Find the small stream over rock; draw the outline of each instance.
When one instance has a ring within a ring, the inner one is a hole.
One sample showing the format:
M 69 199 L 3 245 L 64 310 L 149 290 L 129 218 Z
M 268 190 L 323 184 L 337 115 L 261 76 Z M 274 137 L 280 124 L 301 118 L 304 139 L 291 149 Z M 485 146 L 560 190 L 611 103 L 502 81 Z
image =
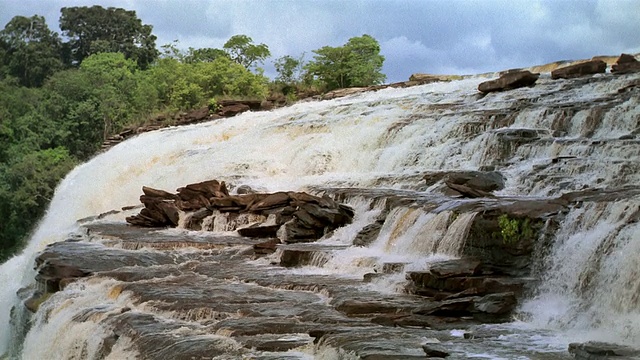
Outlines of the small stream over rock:
M 617 353 L 632 359 L 640 341 L 640 266 L 637 257 L 640 245 L 640 74 L 603 74 L 556 81 L 542 73 L 534 86 L 487 94 L 476 91 L 482 77 L 365 93 L 327 101 L 302 103 L 286 108 L 142 134 L 121 143 L 74 170 L 58 188 L 52 204 L 24 253 L 1 266 L 0 320 L 13 325 L 0 330 L 0 354 L 25 359 L 421 359 L 427 357 L 454 359 L 599 359 Z

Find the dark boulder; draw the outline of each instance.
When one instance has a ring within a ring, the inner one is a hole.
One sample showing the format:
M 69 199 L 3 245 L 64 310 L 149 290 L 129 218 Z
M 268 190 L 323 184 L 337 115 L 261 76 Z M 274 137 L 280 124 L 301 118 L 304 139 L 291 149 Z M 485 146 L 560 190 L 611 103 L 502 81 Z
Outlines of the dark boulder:
M 517 88 L 530 86 L 534 85 L 539 77 L 539 74 L 528 71 L 515 71 L 504 74 L 497 79 L 480 83 L 478 87 L 478 91 L 485 93 L 515 89 Z
M 379 234 L 382 227 L 383 222 L 377 222 L 367 225 L 361 230 L 358 233 L 355 237 L 353 241 L 353 245 L 358 246 L 364 247 L 368 246 L 376 240 Z
M 478 299 L 474 303 L 474 311 L 490 314 L 496 314 L 498 315 L 510 313 L 515 308 L 517 301 L 515 294 L 512 292 L 508 292 L 504 293 L 495 293 L 486 295 Z
M 249 106 L 245 104 L 230 104 L 232 105 L 221 106 L 217 113 L 219 115 L 225 117 L 229 117 L 234 116 L 243 112 L 250 110 Z
M 138 215 L 127 217 L 126 220 L 129 224 L 145 227 L 154 227 L 177 226 L 179 221 L 178 216 L 178 209 L 173 201 L 169 201 L 159 197 L 152 197 L 145 195 L 140 196 L 140 200 L 145 206 Z
M 472 197 L 482 197 L 493 191 L 499 190 L 503 189 L 505 184 L 503 175 L 499 172 L 495 171 L 488 171 L 457 170 L 453 171 L 441 171 L 428 173 L 423 177 L 428 187 L 442 181 L 450 188 L 462 193 L 475 193 L 479 196 L 469 196 Z
M 631 72 L 640 71 L 640 63 L 633 55 L 625 54 L 621 54 L 621 55 L 616 62 L 614 65 L 613 63 L 611 73 L 626 73 Z
M 433 274 L 439 278 L 443 278 L 465 276 L 470 276 L 478 273 L 481 263 L 478 261 L 470 259 L 457 259 L 453 260 L 450 260 L 433 263 L 428 270 Z
M 445 358 L 451 355 L 441 346 L 436 344 L 432 344 L 428 343 L 423 345 L 422 346 L 427 358 Z
M 172 194 L 165 191 L 147 187 L 143 187 L 144 194 L 139 197 L 144 206 L 138 215 L 128 217 L 126 221 L 130 224 L 143 227 L 179 226 L 180 216 L 184 216 L 184 227 L 194 230 L 209 230 L 203 228 L 204 218 L 218 213 L 224 213 L 227 220 L 234 223 L 230 231 L 240 225 L 239 234 L 246 237 L 276 237 L 285 242 L 307 242 L 314 241 L 334 230 L 351 222 L 355 213 L 351 207 L 336 202 L 327 196 L 318 197 L 302 192 L 280 192 L 268 194 L 257 194 L 257 193 L 230 195 L 224 181 L 211 180 L 187 185 L 177 190 L 178 194 Z M 265 225 L 264 223 L 268 217 L 275 217 L 275 221 Z
M 160 198 L 168 200 L 174 200 L 178 198 L 178 196 L 176 195 L 163 190 L 151 188 L 143 185 L 142 189 L 145 196 Z
M 241 228 L 237 230 L 238 234 L 245 237 L 266 238 L 275 238 L 280 225 L 272 225 L 254 224 L 247 227 Z
M 281 226 L 277 233 L 277 237 L 282 241 L 286 243 L 308 242 L 312 242 L 316 240 L 321 237 L 323 233 L 322 229 L 312 228 L 305 226 L 295 219 L 292 219 Z
M 266 210 L 288 206 L 291 199 L 288 193 L 284 192 L 278 192 L 276 193 L 270 194 L 263 199 L 257 202 L 250 206 L 248 210 L 252 212 L 258 212 Z

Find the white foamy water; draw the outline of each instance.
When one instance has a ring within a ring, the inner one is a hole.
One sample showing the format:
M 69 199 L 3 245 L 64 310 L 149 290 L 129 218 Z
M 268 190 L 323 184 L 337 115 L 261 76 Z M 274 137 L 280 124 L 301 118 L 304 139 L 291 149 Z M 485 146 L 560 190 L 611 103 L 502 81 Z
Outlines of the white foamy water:
M 309 187 L 363 187 L 420 188 L 420 174 L 428 170 L 473 169 L 492 165 L 505 174 L 507 187 L 498 194 L 521 196 L 549 196 L 590 186 L 615 186 L 640 183 L 640 146 L 633 140 L 605 141 L 629 134 L 637 128 L 640 104 L 637 97 L 607 105 L 601 122 L 593 124 L 590 107 L 602 98 L 613 95 L 637 74 L 565 89 L 568 82 L 541 78 L 536 86 L 480 97 L 476 90 L 480 78 L 399 89 L 390 89 L 329 101 L 303 103 L 269 112 L 245 113 L 230 119 L 142 134 L 115 147 L 73 170 L 61 183 L 46 214 L 23 253 L 0 266 L 0 324 L 0 356 L 10 347 L 9 310 L 18 303 L 15 291 L 33 282 L 33 259 L 46 244 L 63 240 L 76 228 L 76 220 L 137 203 L 143 185 L 171 191 L 186 184 L 211 179 L 225 180 L 233 186 L 248 185 L 260 191 L 303 190 Z M 638 313 L 638 263 L 631 255 L 640 251 L 638 225 L 626 225 L 624 215 L 637 208 L 637 200 L 632 199 L 625 205 L 614 204 L 604 212 L 588 206 L 571 212 L 562 227 L 551 254 L 544 284 L 537 296 L 524 306 L 537 326 L 575 333 L 597 331 L 609 334 L 612 340 L 640 343 L 640 323 Z M 455 256 L 474 214 L 463 214 L 454 219 L 447 210 L 436 214 L 401 206 L 391 211 L 375 244 L 343 253 L 352 260 L 328 262 L 325 271 L 363 271 L 383 261 L 411 262 L 416 270 L 430 261 Z M 348 245 L 358 231 L 378 216 L 382 208 L 363 199 L 350 199 L 357 211 L 356 222 L 323 241 Z M 496 130 L 505 129 L 541 129 L 539 141 L 510 147 L 501 142 Z M 556 157 L 571 157 L 567 161 L 552 162 Z M 581 109 L 566 112 L 567 104 Z M 585 140 L 586 135 L 600 143 Z
M 100 279 L 70 285 L 66 291 L 55 294 L 44 304 L 35 319 L 34 328 L 26 337 L 23 351 L 24 357 L 34 359 L 97 358 L 103 338 L 110 336 L 112 330 L 100 323 L 111 314 L 118 314 L 131 302 L 127 295 L 117 296 L 109 295 L 117 285 L 117 281 Z M 120 349 L 116 348 L 108 359 L 137 359 L 137 354 L 128 349 Z M 77 309 L 85 309 L 85 321 L 79 322 L 74 319 L 79 316 Z M 40 337 L 47 334 L 48 339 Z
M 531 314 L 531 323 L 541 328 L 560 329 L 565 336 L 577 341 L 595 340 L 616 342 L 637 346 L 640 342 L 640 263 L 637 259 L 640 249 L 640 223 L 629 221 L 640 212 L 640 201 L 621 201 L 615 203 L 586 205 L 582 208 L 572 210 L 559 232 L 552 251 L 547 260 L 541 284 L 535 297 L 524 303 L 521 309 Z

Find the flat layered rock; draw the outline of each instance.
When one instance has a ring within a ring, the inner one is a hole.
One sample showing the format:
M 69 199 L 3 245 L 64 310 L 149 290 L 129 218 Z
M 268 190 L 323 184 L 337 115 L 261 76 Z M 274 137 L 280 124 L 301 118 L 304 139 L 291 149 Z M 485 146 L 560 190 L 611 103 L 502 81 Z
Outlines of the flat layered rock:
M 515 71 L 506 73 L 502 75 L 497 79 L 480 83 L 478 87 L 478 91 L 485 93 L 509 90 L 518 88 L 531 86 L 535 84 L 540 75 L 526 71 Z
M 213 250 L 236 246 L 253 246 L 262 243 L 263 240 L 238 236 L 202 233 L 197 236 L 176 236 L 177 234 L 165 231 L 157 231 L 140 228 L 120 223 L 115 223 L 111 224 L 87 224 L 85 227 L 91 236 L 100 237 L 102 243 L 111 247 L 116 246 L 129 250 L 136 250 L 146 248 L 161 250 L 168 250 L 190 248 L 194 248 L 202 250 Z
M 640 359 L 640 349 L 635 348 L 628 346 L 611 343 L 595 341 L 591 341 L 583 343 L 570 343 L 568 350 L 577 360 L 602 360 L 606 359 L 627 360 L 635 360 Z
M 422 329 L 413 329 L 409 332 L 399 328 L 379 327 L 368 328 L 364 327 L 360 329 L 353 329 L 349 331 L 341 331 L 337 329 L 333 331 L 319 332 L 311 334 L 317 336 L 316 343 L 319 348 L 325 347 L 345 350 L 350 352 L 361 359 L 423 359 L 427 356 L 422 346 L 426 339 L 437 337 L 444 340 L 452 338 L 448 332 Z
M 600 60 L 592 60 L 560 68 L 555 70 L 551 72 L 552 79 L 568 79 L 590 75 L 601 73 L 605 73 L 607 65 L 604 61 Z

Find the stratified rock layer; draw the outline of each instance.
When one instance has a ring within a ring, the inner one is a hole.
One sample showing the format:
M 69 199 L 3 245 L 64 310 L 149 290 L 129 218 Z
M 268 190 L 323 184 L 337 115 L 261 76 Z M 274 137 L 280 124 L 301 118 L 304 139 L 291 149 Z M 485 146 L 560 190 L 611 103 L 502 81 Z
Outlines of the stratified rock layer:
M 224 182 L 212 180 L 184 186 L 178 189 L 176 194 L 143 186 L 143 194 L 140 198 L 145 207 L 136 215 L 127 217 L 126 221 L 133 225 L 144 227 L 177 227 L 181 221 L 180 216 L 185 218 L 185 228 L 195 230 L 203 230 L 203 222 L 206 217 L 224 216 L 227 221 L 231 218 L 244 220 L 236 222 L 238 233 L 243 236 L 252 237 L 277 237 L 285 243 L 314 241 L 331 231 L 351 222 L 354 215 L 353 210 L 348 206 L 336 203 L 329 197 L 319 197 L 300 192 L 280 192 L 269 194 L 259 194 L 255 193 L 235 195 L 230 195 Z

